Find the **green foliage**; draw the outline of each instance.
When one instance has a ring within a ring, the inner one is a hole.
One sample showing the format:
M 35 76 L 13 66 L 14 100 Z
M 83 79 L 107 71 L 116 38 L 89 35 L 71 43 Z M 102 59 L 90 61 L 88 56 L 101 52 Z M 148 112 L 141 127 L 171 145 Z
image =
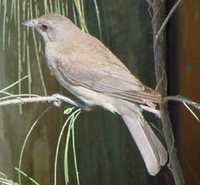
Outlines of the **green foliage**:
M 72 10 L 74 21 L 83 31 L 88 32 L 85 19 L 84 0 L 73 0 L 69 1 L 65 0 L 46 0 L 42 1 L 22 0 L 0 0 L 0 12 L 2 12 L 1 20 L 2 24 L 1 31 L 2 49 L 4 53 L 7 49 L 16 48 L 17 55 L 16 60 L 18 65 L 16 82 L 8 86 L 0 91 L 4 96 L 0 98 L 1 101 L 14 98 L 19 98 L 26 96 L 38 96 L 33 93 L 32 85 L 33 79 L 32 65 L 34 61 L 36 61 L 41 87 L 44 95 L 48 94 L 45 82 L 45 80 L 41 63 L 41 56 L 44 56 L 43 52 L 41 39 L 37 39 L 37 35 L 34 30 L 29 30 L 28 28 L 24 28 L 21 24 L 23 22 L 30 19 L 39 17 L 39 16 L 53 12 L 68 16 L 69 8 Z M 74 110 L 72 108 L 67 110 L 63 113 L 69 116 L 64 124 L 59 136 L 56 151 L 54 171 L 54 184 L 57 184 L 57 166 L 60 143 L 65 129 L 68 126 L 66 137 L 64 160 L 64 172 L 66 185 L 70 182 L 69 171 L 69 152 L 70 142 L 71 140 L 73 155 L 73 160 L 77 184 L 80 184 L 77 161 L 76 156 L 74 123 L 81 111 L 80 109 Z M 18 180 L 19 184 L 22 184 L 22 176 L 27 177 L 33 184 L 39 184 L 22 170 L 22 163 L 24 155 L 24 151 L 30 136 L 39 120 L 49 111 L 51 107 L 49 107 L 40 114 L 40 115 L 32 125 L 26 136 L 21 150 L 18 167 L 16 169 L 18 172 Z M 101 26 L 98 6 L 96 0 L 94 2 L 97 19 L 98 29 L 100 37 L 102 39 Z M 14 86 L 18 86 L 18 94 L 13 94 L 7 91 Z M 0 178 L 0 182 L 8 185 L 10 181 L 5 178 Z M 25 78 L 28 82 L 27 87 L 23 88 L 22 82 Z M 12 42 L 14 38 L 17 42 Z

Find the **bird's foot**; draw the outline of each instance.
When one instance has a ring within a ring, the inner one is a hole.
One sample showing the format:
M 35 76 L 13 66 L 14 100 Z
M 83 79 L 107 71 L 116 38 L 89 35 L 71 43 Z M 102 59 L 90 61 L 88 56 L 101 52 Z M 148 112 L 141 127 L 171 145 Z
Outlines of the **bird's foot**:
M 85 111 L 91 111 L 93 108 L 94 107 L 87 104 L 78 103 L 78 106 Z
M 61 102 L 63 102 L 68 103 L 77 107 L 79 107 L 84 110 L 87 111 L 88 111 L 92 110 L 92 106 L 91 106 L 87 104 L 82 103 L 72 100 L 69 98 L 59 94 L 54 94 L 53 97 L 56 98 L 56 101 L 54 102 L 57 107 L 59 105 L 60 107 Z

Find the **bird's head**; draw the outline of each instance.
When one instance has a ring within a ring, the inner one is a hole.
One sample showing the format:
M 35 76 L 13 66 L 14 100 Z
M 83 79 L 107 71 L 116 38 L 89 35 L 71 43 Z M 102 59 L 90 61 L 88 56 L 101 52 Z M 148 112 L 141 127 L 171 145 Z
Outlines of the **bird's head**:
M 23 25 L 36 29 L 42 36 L 45 42 L 53 42 L 65 39 L 67 34 L 71 29 L 73 27 L 74 29 L 74 24 L 67 18 L 58 14 L 52 13 L 53 14 L 44 15 L 36 19 L 33 19 L 23 22 Z

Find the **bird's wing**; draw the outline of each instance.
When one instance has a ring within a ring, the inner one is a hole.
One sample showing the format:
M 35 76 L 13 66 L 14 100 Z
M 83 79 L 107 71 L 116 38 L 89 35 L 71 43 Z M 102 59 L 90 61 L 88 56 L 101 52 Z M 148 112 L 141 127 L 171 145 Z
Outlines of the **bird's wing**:
M 95 62 L 95 58 L 93 61 L 87 61 L 91 59 L 87 59 L 86 61 L 83 56 L 79 58 L 65 58 L 58 61 L 57 69 L 60 74 L 64 80 L 73 85 L 80 86 L 99 92 L 103 93 L 107 95 L 126 100 L 130 101 L 144 104 L 148 104 L 148 102 L 156 103 L 160 102 L 160 95 L 156 92 L 150 88 L 146 87 L 135 77 L 128 71 L 128 69 L 116 64 L 112 63 Z M 85 61 L 88 64 L 84 64 Z

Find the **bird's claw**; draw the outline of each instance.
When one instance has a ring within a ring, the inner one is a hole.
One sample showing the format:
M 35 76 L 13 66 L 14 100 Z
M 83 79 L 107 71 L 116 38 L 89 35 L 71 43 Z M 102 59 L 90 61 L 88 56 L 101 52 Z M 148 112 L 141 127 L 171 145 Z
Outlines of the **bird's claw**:
M 74 101 L 64 96 L 57 93 L 53 95 L 52 96 L 56 99 L 54 103 L 56 106 L 60 106 L 62 102 L 68 103 L 77 107 L 79 107 L 84 110 L 87 111 L 88 111 L 92 110 L 92 106 L 90 106 L 86 104 L 82 104 Z

